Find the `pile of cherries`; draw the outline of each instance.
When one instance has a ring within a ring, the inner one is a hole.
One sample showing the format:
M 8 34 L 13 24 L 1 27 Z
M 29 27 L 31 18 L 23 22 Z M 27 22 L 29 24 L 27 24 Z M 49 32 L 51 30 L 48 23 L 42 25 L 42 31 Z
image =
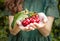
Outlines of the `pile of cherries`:
M 35 14 L 37 15 L 30 16 L 32 17 L 24 18 L 26 19 L 22 21 L 22 25 L 25 26 L 26 26 L 31 23 L 35 23 L 33 22 L 39 23 L 40 22 L 39 15 Z

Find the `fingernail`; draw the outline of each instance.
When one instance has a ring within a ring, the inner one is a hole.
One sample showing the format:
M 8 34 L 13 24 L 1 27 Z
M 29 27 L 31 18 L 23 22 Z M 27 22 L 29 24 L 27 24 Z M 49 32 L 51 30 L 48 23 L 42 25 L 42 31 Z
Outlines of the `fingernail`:
M 30 27 L 31 30 L 34 30 L 34 28 Z
M 33 30 L 35 30 L 34 28 Z
M 28 29 L 28 27 L 25 28 Z

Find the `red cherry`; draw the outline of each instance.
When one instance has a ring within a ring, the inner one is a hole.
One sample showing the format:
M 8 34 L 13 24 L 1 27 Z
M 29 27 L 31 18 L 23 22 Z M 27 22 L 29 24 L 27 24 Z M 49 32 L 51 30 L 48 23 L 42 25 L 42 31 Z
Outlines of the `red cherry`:
M 26 20 L 28 23 L 29 25 L 30 23 L 30 19 L 28 18 L 26 18 Z
M 25 20 L 23 22 L 22 20 L 22 25 L 25 26 L 28 24 Z
M 25 26 L 29 25 L 28 24 L 28 23 L 25 19 L 23 22 L 22 20 L 22 25 Z
M 31 16 L 30 21 L 30 23 L 34 23 L 34 20 Z
M 38 17 L 36 20 L 36 23 L 39 23 L 40 21 Z
M 26 19 L 22 21 L 22 25 L 25 26 L 26 26 L 31 23 L 35 23 L 33 22 L 39 23 L 40 21 L 39 16 L 38 15 L 34 15 L 28 18 L 24 18 Z
M 39 18 L 39 15 L 35 15 L 36 18 Z
M 31 23 L 30 22 L 29 18 L 24 18 L 26 19 L 22 21 L 22 25 L 25 26 L 26 26 Z
M 32 17 L 34 20 L 36 18 L 34 14 Z

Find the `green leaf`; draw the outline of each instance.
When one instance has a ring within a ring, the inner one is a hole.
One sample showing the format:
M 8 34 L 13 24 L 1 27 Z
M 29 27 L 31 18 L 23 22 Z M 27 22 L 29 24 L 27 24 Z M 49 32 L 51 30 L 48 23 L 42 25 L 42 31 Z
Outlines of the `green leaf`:
M 18 12 L 14 17 L 14 19 L 11 26 L 12 26 L 12 28 L 16 25 L 16 21 L 19 20 L 19 21 L 24 19 L 27 18 L 27 15 L 23 13 L 25 12 Z

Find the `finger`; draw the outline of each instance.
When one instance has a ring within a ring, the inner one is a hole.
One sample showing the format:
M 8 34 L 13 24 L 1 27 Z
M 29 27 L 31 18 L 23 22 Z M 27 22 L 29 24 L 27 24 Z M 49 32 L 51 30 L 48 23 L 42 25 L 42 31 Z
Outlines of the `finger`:
M 37 28 L 41 28 L 45 26 L 45 24 L 41 23 L 37 24 L 39 23 L 34 23 L 34 24 Z
M 26 28 L 26 31 L 30 31 L 35 29 L 31 26 L 29 24 Z
M 29 30 L 29 25 L 28 25 L 24 28 L 27 30 Z
M 30 30 L 36 30 L 32 27 L 30 27 Z
M 21 26 L 18 27 L 22 30 L 25 30 L 25 27 Z
M 30 26 L 35 29 L 37 27 L 32 23 L 31 22 Z
M 30 31 L 32 29 L 28 28 L 31 26 L 27 25 L 25 28 L 25 31 Z

